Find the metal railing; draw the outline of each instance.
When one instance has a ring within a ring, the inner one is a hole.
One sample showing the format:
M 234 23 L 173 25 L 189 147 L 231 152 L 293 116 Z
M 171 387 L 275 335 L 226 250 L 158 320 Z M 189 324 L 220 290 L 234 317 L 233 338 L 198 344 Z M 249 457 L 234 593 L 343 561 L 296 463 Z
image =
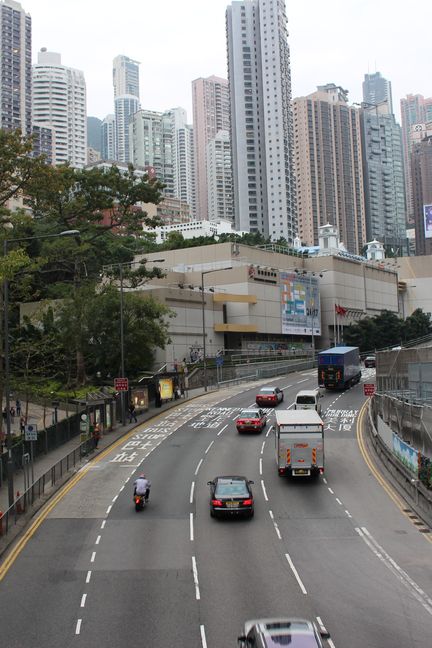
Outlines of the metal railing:
M 62 480 L 65 475 L 74 469 L 76 465 L 82 462 L 82 459 L 94 450 L 94 440 L 91 438 L 78 446 L 55 464 L 47 471 L 32 483 L 28 489 L 24 491 L 22 495 L 15 500 L 13 505 L 0 515 L 0 537 L 7 535 L 10 531 L 17 523 L 22 515 L 29 511 L 34 504 L 43 497 L 47 490 L 55 486 L 58 481 Z

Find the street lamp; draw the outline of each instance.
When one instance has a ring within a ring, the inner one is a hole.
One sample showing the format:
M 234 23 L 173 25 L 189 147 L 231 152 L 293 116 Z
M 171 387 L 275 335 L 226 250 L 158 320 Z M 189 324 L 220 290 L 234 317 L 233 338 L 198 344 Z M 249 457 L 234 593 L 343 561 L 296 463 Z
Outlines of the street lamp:
M 3 279 L 4 329 L 4 384 L 5 396 L 6 418 L 6 441 L 8 454 L 7 467 L 8 491 L 9 507 L 13 507 L 14 503 L 13 471 L 12 442 L 10 410 L 10 358 L 9 335 L 9 283 L 6 272 Z M 3 256 L 7 256 L 9 243 L 18 243 L 35 240 L 73 236 L 77 238 L 80 236 L 79 230 L 66 230 L 57 234 L 51 234 L 10 239 L 5 238 L 3 242 Z

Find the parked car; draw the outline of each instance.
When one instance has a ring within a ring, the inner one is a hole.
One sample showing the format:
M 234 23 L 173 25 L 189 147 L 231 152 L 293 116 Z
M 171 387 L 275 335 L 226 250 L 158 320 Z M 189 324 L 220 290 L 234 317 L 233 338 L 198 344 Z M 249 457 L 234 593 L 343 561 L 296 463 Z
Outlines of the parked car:
M 262 409 L 244 409 L 239 415 L 236 421 L 236 428 L 239 433 L 246 432 L 262 432 L 262 431 L 266 425 L 267 420 L 267 416 Z
M 250 648 L 254 647 L 267 648 L 271 648 L 281 645 L 288 645 L 292 648 L 324 648 L 321 639 L 329 639 L 330 635 L 327 631 L 318 629 L 314 622 L 305 619 L 293 618 L 270 618 L 266 619 L 250 620 L 245 623 L 244 634 L 238 637 L 238 644 L 240 648 Z
M 243 476 L 219 476 L 208 482 L 210 489 L 210 514 L 212 517 L 219 516 L 224 516 L 243 515 L 251 518 L 254 514 L 254 500 L 251 486 L 254 482 Z
M 364 364 L 365 368 L 375 368 L 376 366 L 376 357 L 372 355 L 365 357 Z
M 283 391 L 280 388 L 271 386 L 272 387 L 262 387 L 256 397 L 256 404 L 261 407 L 262 406 L 266 407 L 267 406 L 273 407 L 277 405 L 283 401 L 284 397 Z

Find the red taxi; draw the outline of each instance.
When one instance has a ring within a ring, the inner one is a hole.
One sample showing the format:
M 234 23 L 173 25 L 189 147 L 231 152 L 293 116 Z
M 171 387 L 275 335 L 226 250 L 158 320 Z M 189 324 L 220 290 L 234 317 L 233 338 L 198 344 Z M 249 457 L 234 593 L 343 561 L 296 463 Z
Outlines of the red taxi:
M 242 411 L 236 420 L 236 428 L 239 433 L 246 432 L 262 432 L 262 431 L 266 425 L 267 419 L 266 414 L 260 409 L 254 409 L 246 409 Z
M 283 401 L 284 397 L 283 391 L 277 387 L 262 387 L 256 397 L 256 404 L 261 407 L 273 407 L 277 405 Z

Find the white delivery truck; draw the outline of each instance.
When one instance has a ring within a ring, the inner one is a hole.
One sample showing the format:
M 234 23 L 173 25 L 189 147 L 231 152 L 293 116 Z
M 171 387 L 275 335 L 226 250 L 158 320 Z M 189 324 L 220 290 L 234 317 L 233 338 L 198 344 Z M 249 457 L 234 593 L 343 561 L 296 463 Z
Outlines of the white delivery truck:
M 280 477 L 289 475 L 296 476 L 313 476 L 324 472 L 324 425 L 322 420 L 315 410 L 276 410 L 275 441 L 276 460 Z
M 309 390 L 302 390 L 297 393 L 294 405 L 294 410 L 302 410 L 311 409 L 317 411 L 318 414 L 321 415 L 321 402 L 320 404 L 321 393 L 319 388 L 315 389 Z

